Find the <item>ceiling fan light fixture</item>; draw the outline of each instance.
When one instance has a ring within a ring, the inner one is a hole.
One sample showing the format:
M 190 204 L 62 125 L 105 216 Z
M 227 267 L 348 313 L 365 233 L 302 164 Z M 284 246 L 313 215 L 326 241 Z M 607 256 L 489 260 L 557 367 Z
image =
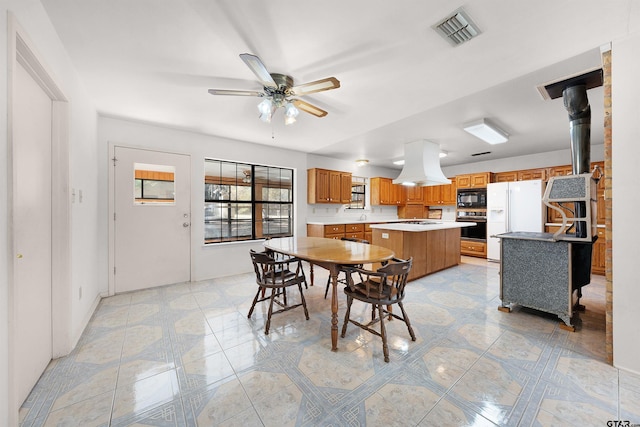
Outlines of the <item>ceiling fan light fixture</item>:
M 296 117 L 299 115 L 299 111 L 292 102 L 288 102 L 284 107 L 285 125 L 289 125 L 292 124 L 296 122 Z
M 484 118 L 467 124 L 463 127 L 465 131 L 486 142 L 493 145 L 503 143 L 508 141 L 509 134 Z

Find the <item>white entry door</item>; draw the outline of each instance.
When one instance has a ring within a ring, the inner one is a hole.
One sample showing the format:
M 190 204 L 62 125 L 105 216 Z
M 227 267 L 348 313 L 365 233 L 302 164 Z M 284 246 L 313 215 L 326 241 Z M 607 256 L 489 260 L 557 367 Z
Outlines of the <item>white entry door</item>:
M 114 290 L 118 293 L 175 283 L 190 281 L 191 239 L 190 188 L 190 156 L 184 155 L 114 146 L 114 179 Z
M 52 100 L 21 64 L 17 63 L 15 69 L 13 113 L 13 151 L 14 185 L 13 189 L 14 275 L 14 354 L 16 402 L 21 405 L 52 358 L 52 200 L 51 191 L 52 169 L 51 157 L 52 147 Z

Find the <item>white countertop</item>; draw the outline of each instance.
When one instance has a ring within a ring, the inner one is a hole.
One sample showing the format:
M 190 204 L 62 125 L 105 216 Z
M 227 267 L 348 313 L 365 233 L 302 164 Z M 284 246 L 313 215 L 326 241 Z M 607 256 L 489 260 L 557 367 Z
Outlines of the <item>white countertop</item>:
M 405 223 L 375 224 L 371 224 L 371 229 L 379 229 L 414 232 L 419 232 L 466 227 L 475 226 L 476 222 L 459 222 L 453 221 L 431 220 L 422 220 L 423 224 Z M 410 221 L 417 221 L 415 220 L 407 220 Z
M 333 219 L 322 220 L 316 219 L 307 221 L 306 224 L 317 225 L 331 225 L 352 224 L 356 224 L 360 223 L 367 224 L 378 224 L 399 223 L 415 221 L 441 221 L 443 220 L 425 219 L 379 219 L 373 218 L 371 219 L 360 220 L 356 219 L 341 219 L 337 220 Z

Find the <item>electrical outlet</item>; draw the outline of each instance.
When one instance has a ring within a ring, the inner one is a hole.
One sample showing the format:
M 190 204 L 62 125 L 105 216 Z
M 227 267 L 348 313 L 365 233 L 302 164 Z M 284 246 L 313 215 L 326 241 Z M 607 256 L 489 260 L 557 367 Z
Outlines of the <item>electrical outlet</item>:
M 384 239 L 389 239 L 389 234 L 387 233 L 382 233 L 381 236 Z

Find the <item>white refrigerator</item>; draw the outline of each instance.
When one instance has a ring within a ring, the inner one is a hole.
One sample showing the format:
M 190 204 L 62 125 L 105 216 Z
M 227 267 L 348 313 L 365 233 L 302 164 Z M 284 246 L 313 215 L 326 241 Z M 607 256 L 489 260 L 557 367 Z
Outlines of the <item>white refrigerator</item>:
M 500 261 L 500 238 L 491 237 L 501 233 L 522 231 L 535 232 L 543 232 L 544 226 L 546 209 L 542 201 L 545 186 L 543 180 L 528 180 L 513 182 L 489 183 L 487 187 L 487 259 L 493 261 Z

